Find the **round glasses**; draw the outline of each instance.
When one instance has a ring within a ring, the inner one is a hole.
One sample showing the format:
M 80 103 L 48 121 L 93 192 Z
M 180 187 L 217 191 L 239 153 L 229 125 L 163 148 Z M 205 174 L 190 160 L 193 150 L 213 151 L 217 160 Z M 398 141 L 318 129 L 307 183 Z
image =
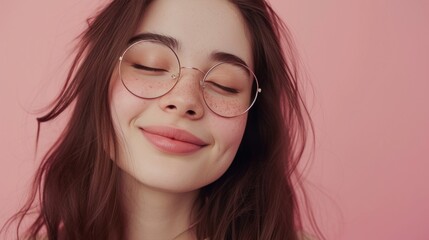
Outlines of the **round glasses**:
M 229 118 L 238 116 L 247 112 L 255 102 L 259 93 L 261 92 L 256 76 L 246 65 L 236 62 L 218 62 L 205 73 L 193 67 L 181 67 L 179 59 L 173 49 L 161 42 L 156 40 L 141 40 L 130 45 L 123 53 L 119 59 L 119 70 L 120 78 L 124 86 L 129 92 L 137 97 L 144 99 L 152 99 L 160 97 L 172 90 L 179 80 L 181 76 L 183 68 L 188 68 L 195 69 L 203 73 L 204 76 L 200 83 L 203 99 L 208 108 L 216 114 L 220 116 Z

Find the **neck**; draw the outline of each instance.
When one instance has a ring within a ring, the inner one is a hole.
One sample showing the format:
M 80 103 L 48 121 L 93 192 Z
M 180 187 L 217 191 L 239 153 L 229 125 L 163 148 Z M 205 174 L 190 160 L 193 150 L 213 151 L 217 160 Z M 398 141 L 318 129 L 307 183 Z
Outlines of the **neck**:
M 127 174 L 123 174 L 122 180 L 123 190 L 123 201 L 127 225 L 126 233 L 128 240 L 147 239 L 188 240 L 195 239 L 192 229 L 193 219 L 192 210 L 199 191 L 180 193 L 175 193 L 164 191 L 160 189 L 152 188 L 141 183 Z

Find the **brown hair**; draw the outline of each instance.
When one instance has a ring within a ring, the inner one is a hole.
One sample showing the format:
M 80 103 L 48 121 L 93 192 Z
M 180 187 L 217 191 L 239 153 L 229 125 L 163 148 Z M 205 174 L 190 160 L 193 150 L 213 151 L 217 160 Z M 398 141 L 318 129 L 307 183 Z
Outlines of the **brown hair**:
M 112 123 L 108 98 L 109 82 L 119 55 L 127 45 L 150 1 L 136 0 L 114 0 L 89 21 L 89 27 L 81 36 L 80 46 L 64 87 L 48 113 L 37 119 L 39 124 L 54 119 L 70 106 L 74 108 L 64 132 L 44 157 L 35 177 L 31 194 L 26 205 L 12 219 L 18 220 L 17 238 L 19 238 L 19 226 L 34 206 L 37 196 L 40 204 L 37 217 L 28 229 L 24 238 L 34 239 L 42 233 L 50 239 L 58 239 L 61 231 L 61 239 L 116 239 L 124 234 L 124 219 L 121 205 L 119 177 L 120 171 L 114 162 L 110 160 L 109 151 L 115 148 L 117 142 Z M 300 185 L 293 182 L 293 177 L 304 149 L 307 133 L 306 121 L 309 117 L 299 93 L 293 47 L 285 26 L 265 0 L 232 0 L 242 14 L 248 26 L 253 46 L 254 69 L 263 91 L 248 115 L 248 122 L 242 142 L 233 163 L 222 177 L 201 189 L 199 200 L 196 204 L 197 214 L 196 234 L 199 240 L 208 237 L 212 240 L 239 239 L 283 239 L 296 240 L 302 227 L 296 188 Z

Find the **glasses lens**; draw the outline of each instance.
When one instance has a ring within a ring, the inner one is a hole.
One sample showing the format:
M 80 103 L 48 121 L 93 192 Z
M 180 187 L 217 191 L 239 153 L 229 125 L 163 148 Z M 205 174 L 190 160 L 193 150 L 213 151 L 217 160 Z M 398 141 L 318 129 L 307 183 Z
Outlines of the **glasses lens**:
M 179 61 L 172 49 L 160 42 L 156 41 L 147 41 L 143 40 L 131 45 L 122 55 L 119 68 L 121 80 L 128 91 L 137 96 L 143 98 L 155 98 L 163 95 L 173 88 L 177 81 L 179 75 L 180 69 Z
M 256 99 L 258 91 L 258 86 L 255 75 L 247 66 L 237 63 L 220 63 L 209 70 L 204 79 L 203 84 L 203 93 L 204 99 L 207 105 L 211 110 L 219 115 L 226 117 L 233 117 L 245 113 L 253 104 Z

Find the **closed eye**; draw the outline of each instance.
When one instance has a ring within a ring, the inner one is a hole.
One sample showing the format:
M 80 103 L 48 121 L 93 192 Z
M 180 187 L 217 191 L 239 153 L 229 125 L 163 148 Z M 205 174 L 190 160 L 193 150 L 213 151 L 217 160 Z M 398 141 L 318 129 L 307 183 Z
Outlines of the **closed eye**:
M 216 87 L 217 88 L 229 93 L 238 93 L 240 92 L 236 89 L 224 86 L 214 82 L 209 81 L 205 83 L 208 83 Z
M 167 70 L 163 69 L 150 67 L 139 64 L 133 64 L 132 66 L 137 69 L 142 70 L 154 72 L 168 72 Z

